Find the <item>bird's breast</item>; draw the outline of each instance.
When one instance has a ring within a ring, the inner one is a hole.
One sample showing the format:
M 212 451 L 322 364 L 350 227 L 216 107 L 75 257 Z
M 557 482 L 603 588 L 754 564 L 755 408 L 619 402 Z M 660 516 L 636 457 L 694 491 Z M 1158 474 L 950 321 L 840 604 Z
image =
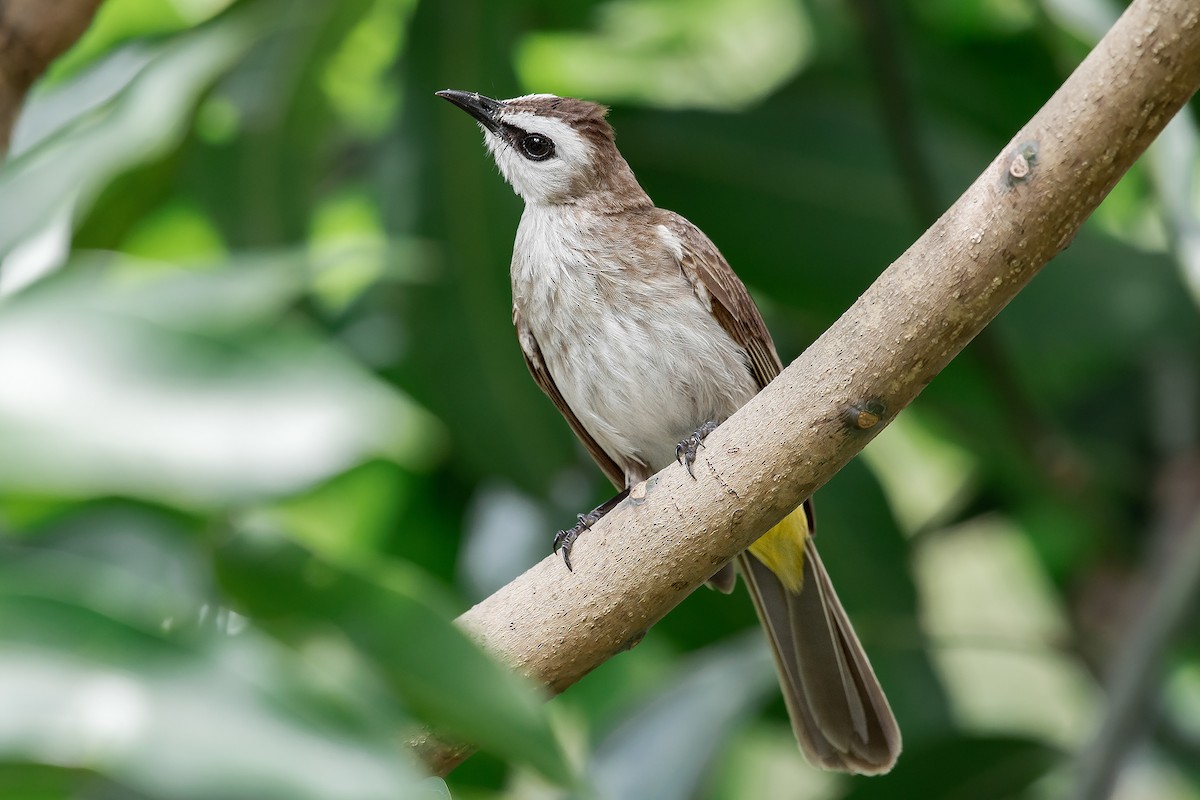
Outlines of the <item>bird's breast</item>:
M 722 421 L 757 391 L 743 352 L 700 301 L 655 227 L 626 225 L 605 217 L 593 219 L 580 215 L 527 212 L 518 231 L 512 268 L 514 307 L 538 343 L 547 368 L 571 410 L 601 447 L 629 472 L 634 462 L 658 471 L 674 458 L 676 444 L 705 422 Z

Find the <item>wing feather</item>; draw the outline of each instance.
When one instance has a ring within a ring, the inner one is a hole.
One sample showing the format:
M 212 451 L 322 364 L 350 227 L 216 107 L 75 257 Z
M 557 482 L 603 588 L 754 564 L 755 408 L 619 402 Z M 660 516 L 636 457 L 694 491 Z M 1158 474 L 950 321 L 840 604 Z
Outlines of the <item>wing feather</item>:
M 624 472 L 613 459 L 595 440 L 585 428 L 567 403 L 549 371 L 542 356 L 541 349 L 529 328 L 514 308 L 513 320 L 518 332 L 518 338 L 526 364 L 535 382 L 552 401 L 566 420 L 573 431 L 605 474 L 617 488 L 624 488 L 626 483 Z
M 678 245 L 676 252 L 681 270 L 703 302 L 710 306 L 715 318 L 746 354 L 752 371 L 760 389 L 781 372 L 782 366 L 769 332 L 757 308 L 744 285 L 715 246 L 704 233 L 686 219 L 672 212 L 661 211 L 661 224 Z

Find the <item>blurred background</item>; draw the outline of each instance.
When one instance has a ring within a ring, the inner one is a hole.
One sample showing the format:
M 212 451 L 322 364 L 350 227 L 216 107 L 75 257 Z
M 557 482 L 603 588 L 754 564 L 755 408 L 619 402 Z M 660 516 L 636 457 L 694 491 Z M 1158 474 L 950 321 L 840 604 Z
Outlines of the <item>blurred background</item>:
M 18 124 L 0 193 L 0 798 L 561 798 L 683 799 L 1049 798 L 1069 796 L 1106 765 L 1119 768 L 1116 798 L 1200 798 L 1200 628 L 1193 614 L 1200 498 L 1200 236 L 1194 103 L 1120 184 L 1074 242 L 901 417 L 816 496 L 822 552 L 903 726 L 906 752 L 891 776 L 863 780 L 813 771 L 798 754 L 748 598 L 698 591 L 627 652 L 548 705 L 473 649 L 447 621 L 548 553 L 553 533 L 612 492 L 527 374 L 511 327 L 508 263 L 521 204 L 497 175 L 474 124 L 432 92 L 453 87 L 504 98 L 535 91 L 581 96 L 610 104 L 620 148 L 652 197 L 705 229 L 752 290 L 788 363 L 942 212 L 1065 79 L 1119 11 L 1104 0 L 615 0 L 591 3 L 382 0 L 105 0 L 89 32 L 39 82 Z M 445 782 L 423 778 L 403 743 L 424 722 L 484 746 Z

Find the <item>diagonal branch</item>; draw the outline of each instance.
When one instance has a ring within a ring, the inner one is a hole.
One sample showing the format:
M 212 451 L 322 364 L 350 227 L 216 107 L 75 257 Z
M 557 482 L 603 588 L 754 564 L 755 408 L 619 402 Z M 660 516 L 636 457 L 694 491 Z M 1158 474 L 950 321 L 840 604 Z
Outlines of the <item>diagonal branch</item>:
M 0 0 L 0 161 L 8 149 L 10 137 L 25 96 L 30 87 L 55 59 L 69 48 L 85 31 L 102 0 Z
M 1200 85 L 1200 9 L 1193 0 L 1136 0 L 1085 61 L 964 194 L 830 329 L 761 393 L 710 436 L 696 466 L 696 481 L 674 466 L 634 488 L 631 496 L 593 529 L 573 551 L 574 573 L 550 556 L 462 616 L 458 622 L 493 653 L 554 692 L 562 691 L 608 658 L 637 641 L 644 632 L 724 564 L 834 475 L 950 361 L 1054 255 L 1067 246 L 1102 198 Z M 426 738 L 415 745 L 431 770 L 445 775 L 470 752 Z

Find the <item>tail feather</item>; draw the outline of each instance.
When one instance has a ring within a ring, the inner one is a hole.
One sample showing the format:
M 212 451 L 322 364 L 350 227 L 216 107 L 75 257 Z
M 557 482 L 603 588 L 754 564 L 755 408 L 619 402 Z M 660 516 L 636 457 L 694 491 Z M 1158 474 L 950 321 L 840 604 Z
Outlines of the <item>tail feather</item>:
M 810 538 L 803 537 L 803 582 L 795 592 L 793 580 L 784 580 L 748 551 L 737 559 L 773 649 L 785 700 L 798 742 L 810 761 L 825 768 L 865 774 L 881 774 L 891 770 L 901 749 L 900 732 L 884 694 Z M 800 508 L 780 525 L 802 525 L 804 511 Z M 807 525 L 796 533 L 807 534 Z

